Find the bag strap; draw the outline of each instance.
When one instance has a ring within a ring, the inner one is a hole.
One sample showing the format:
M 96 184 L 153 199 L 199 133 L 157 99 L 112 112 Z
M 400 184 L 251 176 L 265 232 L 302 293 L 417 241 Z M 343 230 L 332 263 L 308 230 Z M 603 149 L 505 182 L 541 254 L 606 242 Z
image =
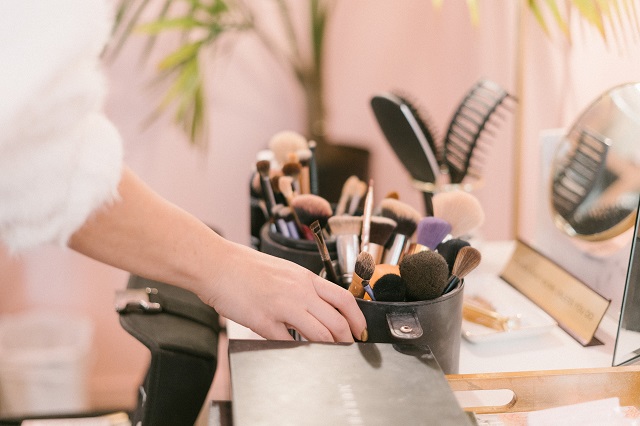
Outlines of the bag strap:
M 116 310 L 119 314 L 136 313 L 152 314 L 162 312 L 185 318 L 220 331 L 219 316 L 213 308 L 203 303 L 195 294 L 173 286 L 132 275 L 125 290 L 116 291 Z

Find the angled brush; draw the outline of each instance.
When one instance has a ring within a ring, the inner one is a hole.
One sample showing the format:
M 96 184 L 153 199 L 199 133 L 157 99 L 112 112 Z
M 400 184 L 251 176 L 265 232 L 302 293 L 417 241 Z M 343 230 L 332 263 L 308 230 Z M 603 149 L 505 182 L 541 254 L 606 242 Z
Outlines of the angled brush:
M 474 84 L 462 100 L 451 119 L 444 141 L 444 159 L 449 175 L 451 183 L 461 183 L 468 175 L 480 179 L 480 165 L 478 160 L 479 142 L 484 133 L 491 132 L 487 128 L 493 116 L 498 114 L 498 108 L 506 101 L 513 98 L 497 83 L 483 79 Z
M 461 248 L 456 257 L 453 267 L 452 274 L 442 294 L 446 294 L 454 289 L 462 279 L 478 266 L 481 260 L 481 254 L 476 248 L 470 246 Z

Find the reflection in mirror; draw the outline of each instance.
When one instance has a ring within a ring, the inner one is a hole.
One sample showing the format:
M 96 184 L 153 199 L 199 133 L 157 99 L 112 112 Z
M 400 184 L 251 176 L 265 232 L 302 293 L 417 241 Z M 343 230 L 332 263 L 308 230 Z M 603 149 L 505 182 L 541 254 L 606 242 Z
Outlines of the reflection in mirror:
M 623 233 L 634 225 L 640 189 L 640 82 L 615 87 L 598 98 L 578 119 L 560 144 L 552 167 L 551 190 L 554 221 L 557 227 L 570 236 L 589 241 L 605 241 Z
M 621 311 L 620 320 L 614 351 L 613 362 L 614 366 L 631 363 L 640 357 L 640 251 L 638 229 L 638 218 L 636 222 L 631 250 Z

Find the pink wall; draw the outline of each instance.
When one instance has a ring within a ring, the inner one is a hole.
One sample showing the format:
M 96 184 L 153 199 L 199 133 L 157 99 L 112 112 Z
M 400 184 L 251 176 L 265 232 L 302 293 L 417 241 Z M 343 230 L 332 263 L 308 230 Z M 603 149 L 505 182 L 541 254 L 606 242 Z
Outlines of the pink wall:
M 370 97 L 377 92 L 399 89 L 412 96 L 444 134 L 449 117 L 466 90 L 480 77 L 492 78 L 513 93 L 516 88 L 516 46 L 518 7 L 512 2 L 481 2 L 481 26 L 472 27 L 464 2 L 447 1 L 441 11 L 435 11 L 428 0 L 406 0 L 402 3 L 377 0 L 365 2 L 339 2 L 327 39 L 327 98 L 329 102 L 328 132 L 335 140 L 350 141 L 372 151 L 371 167 L 378 198 L 392 189 L 398 191 L 403 199 L 421 209 L 422 201 L 378 129 L 368 105 Z M 269 137 L 280 129 L 303 129 L 302 96 L 292 80 L 251 38 L 242 39 L 227 60 L 217 62 L 210 70 L 210 93 L 211 145 L 206 153 L 189 147 L 183 134 L 165 118 L 144 129 L 142 124 L 158 102 L 158 90 L 148 87 L 154 66 L 139 64 L 140 42 L 133 39 L 118 59 L 107 66 L 112 91 L 106 109 L 125 137 L 126 162 L 161 194 L 223 232 L 226 237 L 245 244 L 249 241 L 248 179 L 257 151 L 265 147 Z M 114 291 L 125 286 L 127 274 L 96 263 L 68 251 L 43 247 L 25 255 L 21 261 L 11 262 L 2 257 L 3 274 L 0 278 L 0 312 L 6 313 L 33 306 L 77 311 L 93 318 L 97 327 L 92 385 L 94 396 L 101 404 L 131 402 L 147 361 L 146 350 L 121 329 L 112 308 Z M 555 47 L 529 24 L 523 48 L 527 50 L 525 81 L 525 145 L 535 144 L 537 130 L 563 124 L 559 118 L 565 104 L 564 93 L 554 90 L 574 78 L 574 93 L 585 84 L 582 69 L 553 68 L 547 59 L 562 60 Z M 487 239 L 513 238 L 513 180 L 514 115 L 498 133 L 489 150 L 485 167 L 486 186 L 477 192 L 488 217 L 480 235 Z M 535 164 L 527 162 L 521 168 L 526 177 Z

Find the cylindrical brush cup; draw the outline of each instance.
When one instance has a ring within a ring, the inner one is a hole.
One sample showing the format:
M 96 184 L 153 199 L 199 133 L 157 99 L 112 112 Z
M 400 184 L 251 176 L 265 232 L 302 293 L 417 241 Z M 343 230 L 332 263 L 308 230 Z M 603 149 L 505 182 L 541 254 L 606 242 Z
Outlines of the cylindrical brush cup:
M 356 298 L 357 303 L 366 318 L 368 334 L 368 342 L 381 343 L 406 343 L 428 346 L 445 374 L 457 374 L 459 370 L 464 281 L 463 279 L 458 286 L 447 294 L 431 300 L 411 302 L 380 302 Z M 336 263 L 335 268 L 339 273 L 339 268 Z M 319 274 L 324 277 L 324 269 Z
M 283 235 L 273 230 L 268 222 L 261 228 L 260 235 L 260 251 L 271 255 L 289 260 L 302 266 L 317 274 L 323 269 L 324 265 L 315 241 L 303 239 L 294 239 Z M 326 239 L 326 243 L 329 254 L 332 259 L 337 258 L 335 241 Z

